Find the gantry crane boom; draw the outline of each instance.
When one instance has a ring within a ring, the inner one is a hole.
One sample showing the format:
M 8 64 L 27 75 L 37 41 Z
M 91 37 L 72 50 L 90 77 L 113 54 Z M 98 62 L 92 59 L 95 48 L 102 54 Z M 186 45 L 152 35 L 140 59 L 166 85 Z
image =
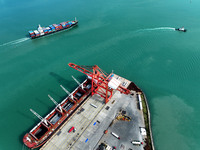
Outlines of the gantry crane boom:
M 106 104 L 111 97 L 112 97 L 113 89 L 108 87 L 109 79 L 110 75 L 109 75 L 101 69 L 96 65 L 92 66 L 80 66 L 73 63 L 69 63 L 68 65 L 73 68 L 85 74 L 90 78 L 92 79 L 92 85 L 91 89 L 92 95 L 97 94 L 104 98 L 106 98 L 105 99 Z M 127 89 L 121 86 L 120 86 L 116 89 L 119 90 L 121 92 L 125 94 L 129 94 L 130 91 Z

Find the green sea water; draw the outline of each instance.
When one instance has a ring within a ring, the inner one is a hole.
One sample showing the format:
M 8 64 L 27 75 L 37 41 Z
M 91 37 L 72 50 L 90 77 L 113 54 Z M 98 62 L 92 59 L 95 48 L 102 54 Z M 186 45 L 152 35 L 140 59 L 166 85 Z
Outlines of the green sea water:
M 79 81 L 83 81 L 85 76 L 66 65 L 71 62 L 81 65 L 97 65 L 109 74 L 112 70 L 117 74 L 135 82 L 146 94 L 150 108 L 151 113 L 153 136 L 156 150 L 198 150 L 200 138 L 200 83 L 200 13 L 200 1 L 196 0 L 83 0 L 85 1 L 77 0 L 72 1 L 66 0 L 34 0 L 30 1 L 24 0 L 0 0 L 0 116 L 0 150 L 20 150 L 27 149 L 23 144 L 22 139 L 25 133 L 30 131 L 39 121 L 29 110 L 31 108 L 43 116 L 54 108 L 54 104 L 49 100 L 47 95 L 50 94 L 57 102 L 61 102 L 66 95 L 59 85 L 61 84 L 72 92 L 77 85 L 70 76 L 75 76 Z M 75 16 L 79 21 L 79 25 L 71 30 L 33 40 L 26 37 L 29 30 L 36 29 L 37 25 L 47 26 L 51 24 L 74 19 Z M 186 33 L 174 31 L 174 28 L 185 26 L 188 30 Z

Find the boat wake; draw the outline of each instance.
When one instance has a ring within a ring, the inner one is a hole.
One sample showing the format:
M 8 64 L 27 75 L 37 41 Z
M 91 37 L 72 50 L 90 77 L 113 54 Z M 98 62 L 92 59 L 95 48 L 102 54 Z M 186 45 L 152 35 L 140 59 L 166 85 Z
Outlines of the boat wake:
M 2 44 L 0 46 L 3 46 L 14 45 L 24 42 L 30 39 L 31 38 L 26 37 L 28 38 L 23 38 L 9 42 Z
M 161 30 L 174 30 L 175 32 L 175 28 L 169 27 L 157 27 L 159 28 L 154 28 L 142 29 L 144 31 L 148 31 Z

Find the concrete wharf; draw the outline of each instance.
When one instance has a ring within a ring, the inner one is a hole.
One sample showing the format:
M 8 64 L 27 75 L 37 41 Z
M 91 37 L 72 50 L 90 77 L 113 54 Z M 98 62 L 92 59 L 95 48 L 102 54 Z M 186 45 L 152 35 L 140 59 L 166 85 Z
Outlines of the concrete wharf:
M 118 91 L 114 91 L 113 96 L 106 105 L 105 100 L 101 97 L 97 95 L 90 96 L 74 113 L 62 126 L 40 149 L 43 150 L 68 150 L 66 149 L 75 150 L 89 150 L 98 149 L 102 142 L 107 145 L 107 149 L 116 147 L 116 149 L 125 150 L 145 150 L 147 136 L 143 133 L 141 129 L 145 130 L 145 123 L 143 111 L 139 107 L 138 93 L 132 89 L 129 95 L 122 94 Z M 131 118 L 131 121 L 116 120 L 116 117 L 120 110 L 123 110 L 124 113 Z M 127 88 L 132 82 L 115 74 L 114 73 L 114 77 L 121 81 L 122 85 Z M 131 143 L 133 141 L 137 141 L 144 142 L 139 147 Z M 110 133 L 113 133 L 120 137 L 120 139 L 118 139 Z M 69 130 L 74 127 L 73 131 L 69 133 Z M 105 135 L 105 129 L 107 133 Z

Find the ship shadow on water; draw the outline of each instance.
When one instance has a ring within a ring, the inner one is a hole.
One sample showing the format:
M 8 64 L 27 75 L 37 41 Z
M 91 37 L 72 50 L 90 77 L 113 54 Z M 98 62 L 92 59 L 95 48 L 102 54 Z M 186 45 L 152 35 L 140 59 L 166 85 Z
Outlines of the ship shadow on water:
M 36 101 L 39 102 L 38 105 L 42 104 L 44 107 L 50 108 L 52 106 L 51 103 L 48 103 L 49 101 L 45 101 L 38 98 L 36 98 Z M 48 99 L 48 97 L 47 98 Z M 40 104 L 39 103 L 40 103 Z
M 50 72 L 49 74 L 56 79 L 58 83 L 64 86 L 65 88 L 74 89 L 78 86 L 76 82 L 74 81 L 72 77 L 68 80 L 57 74 L 53 72 Z M 77 80 L 81 83 L 86 79 L 85 76 L 80 76 L 76 77 Z
M 48 73 L 51 75 L 49 76 L 51 76 L 56 79 L 56 80 L 58 83 L 63 85 L 64 86 L 70 85 L 73 84 L 72 80 L 67 80 L 61 76 L 53 72 Z
M 60 95 L 54 91 L 49 89 L 48 92 L 49 90 L 50 95 L 54 97 L 54 96 L 60 99 L 63 99 L 63 96 Z
M 74 81 L 72 77 L 68 80 L 57 74 L 53 72 L 48 73 L 54 78 L 55 78 L 58 83 L 58 84 L 63 86 L 70 92 L 71 92 L 78 87 L 78 84 Z M 49 91 L 51 96 L 51 93 L 53 97 L 53 95 L 55 96 L 62 100 L 66 98 L 67 95 L 68 97 L 67 93 L 65 96 L 61 96 L 55 92 L 49 89 L 48 91 Z M 77 80 L 81 83 L 86 79 L 85 76 L 80 76 L 76 77 Z

